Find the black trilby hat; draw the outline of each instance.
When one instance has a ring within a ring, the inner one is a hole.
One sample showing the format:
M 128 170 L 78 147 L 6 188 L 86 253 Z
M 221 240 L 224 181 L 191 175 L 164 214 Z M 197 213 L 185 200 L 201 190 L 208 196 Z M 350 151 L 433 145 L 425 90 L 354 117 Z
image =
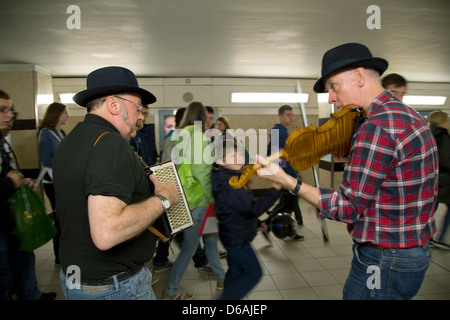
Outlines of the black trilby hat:
M 373 57 L 369 49 L 364 45 L 357 43 L 347 43 L 328 50 L 324 55 L 322 61 L 322 77 L 314 84 L 314 92 L 321 93 L 325 92 L 324 81 L 327 77 L 336 72 L 347 68 L 368 67 L 373 68 L 379 72 L 381 76 L 388 66 L 388 62 L 382 58 Z
M 73 98 L 74 101 L 81 106 L 86 107 L 86 104 L 91 101 L 98 98 L 110 95 L 122 93 L 134 93 L 140 95 L 143 106 L 156 102 L 156 97 L 148 91 L 139 87 L 138 82 L 134 73 L 126 68 L 113 66 L 98 69 L 90 73 L 87 77 L 86 83 L 87 89 L 83 91 L 78 92 Z

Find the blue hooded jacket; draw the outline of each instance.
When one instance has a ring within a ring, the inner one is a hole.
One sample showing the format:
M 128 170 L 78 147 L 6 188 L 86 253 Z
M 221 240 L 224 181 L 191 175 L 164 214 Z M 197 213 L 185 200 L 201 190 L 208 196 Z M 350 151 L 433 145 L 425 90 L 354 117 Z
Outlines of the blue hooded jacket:
M 281 124 L 277 124 L 271 129 L 271 133 L 269 135 L 271 139 L 267 152 L 268 156 L 272 154 L 272 150 L 279 150 L 284 149 L 285 143 L 289 135 L 288 129 Z M 298 176 L 298 172 L 294 170 L 288 162 L 284 159 L 279 159 L 278 163 L 283 169 L 285 172 L 295 178 L 299 177 Z M 278 140 L 275 140 L 272 136 L 272 130 L 278 130 Z
M 241 246 L 252 241 L 256 234 L 259 222 L 257 218 L 267 211 L 275 202 L 280 197 L 280 192 L 274 188 L 269 189 L 262 197 L 257 200 L 254 199 L 252 190 L 247 187 L 247 190 L 241 189 L 233 189 L 229 184 L 229 179 L 233 176 L 240 176 L 241 172 L 224 168 L 216 170 L 212 170 L 212 188 L 216 206 L 216 215 L 219 221 L 219 235 L 221 242 L 225 245 Z

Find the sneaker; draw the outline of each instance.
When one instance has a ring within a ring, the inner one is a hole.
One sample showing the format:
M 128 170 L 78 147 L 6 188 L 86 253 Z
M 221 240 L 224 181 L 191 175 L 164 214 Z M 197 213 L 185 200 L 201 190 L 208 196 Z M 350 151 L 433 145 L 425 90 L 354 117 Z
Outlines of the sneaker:
M 207 266 L 199 268 L 197 268 L 198 272 L 202 274 L 213 275 L 214 275 L 212 268 L 208 265 Z
M 163 266 L 159 266 L 153 265 L 153 271 L 155 274 L 171 269 L 173 266 L 174 265 L 173 262 L 169 261 Z
M 217 290 L 223 290 L 224 288 L 224 281 L 217 281 Z
M 434 245 L 432 246 L 436 247 L 446 250 L 450 250 L 450 246 L 442 242 L 437 241 L 433 241 L 434 243 Z M 430 245 L 431 247 L 431 242 Z
M 163 300 L 193 300 L 195 296 L 192 294 L 186 292 L 186 294 L 182 294 L 178 292 L 172 295 L 168 294 L 164 291 L 163 298 Z
M 221 260 L 222 259 L 226 258 L 227 254 L 227 251 L 225 250 L 219 250 L 219 255 Z
M 53 300 L 55 299 L 57 294 L 54 292 L 50 292 L 48 293 L 42 293 L 42 296 L 41 294 L 40 300 Z
M 297 234 L 293 239 L 293 240 L 302 241 L 305 239 L 304 236 L 300 235 Z

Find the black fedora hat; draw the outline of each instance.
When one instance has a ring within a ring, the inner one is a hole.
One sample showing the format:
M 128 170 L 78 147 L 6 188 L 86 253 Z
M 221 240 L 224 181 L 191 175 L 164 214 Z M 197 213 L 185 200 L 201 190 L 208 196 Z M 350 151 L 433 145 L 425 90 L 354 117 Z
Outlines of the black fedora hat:
M 387 69 L 388 63 L 385 59 L 373 57 L 369 49 L 364 45 L 357 43 L 347 43 L 328 50 L 324 55 L 322 61 L 322 77 L 314 84 L 314 92 L 321 93 L 325 92 L 324 81 L 327 77 L 336 72 L 347 68 L 368 67 L 375 69 L 381 74 Z
M 86 81 L 87 89 L 79 92 L 73 97 L 74 101 L 81 106 L 86 107 L 86 104 L 95 99 L 110 95 L 122 93 L 134 93 L 141 96 L 141 100 L 143 105 L 151 104 L 156 102 L 156 97 L 151 93 L 146 90 L 139 87 L 138 82 L 134 73 L 126 68 L 113 66 L 97 69 L 89 74 Z

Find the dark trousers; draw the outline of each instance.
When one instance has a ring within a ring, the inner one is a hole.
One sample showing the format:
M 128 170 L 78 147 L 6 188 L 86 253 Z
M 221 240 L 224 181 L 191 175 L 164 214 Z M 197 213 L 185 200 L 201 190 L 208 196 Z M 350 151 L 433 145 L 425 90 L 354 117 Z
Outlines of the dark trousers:
M 17 296 L 17 300 L 39 300 L 42 294 L 38 288 L 35 272 L 35 257 L 34 252 L 19 251 L 20 243 L 18 237 L 0 228 L 0 300 L 10 300 L 12 292 L 15 289 Z
M 299 225 L 303 225 L 302 213 L 301 212 L 298 201 L 298 197 L 294 195 L 292 195 L 289 191 L 285 190 L 283 190 L 279 202 L 270 213 L 269 216 L 268 220 L 270 223 L 270 218 L 276 214 L 281 212 L 285 212 L 290 213 L 294 212 L 296 220 L 297 221 Z
M 245 297 L 245 295 L 253 289 L 260 280 L 262 276 L 262 270 L 257 257 L 250 244 L 248 243 L 241 246 L 233 246 L 223 245 L 227 251 L 227 256 L 228 270 L 227 270 L 224 282 L 224 289 L 223 294 L 220 299 L 223 300 L 239 300 Z
M 57 233 L 53 239 L 53 246 L 55 258 L 55 263 L 59 264 L 59 254 L 60 236 L 60 232 L 59 221 L 57 220 L 55 211 L 56 209 L 55 196 L 55 192 L 53 183 L 44 183 L 44 189 L 47 196 L 50 201 L 53 213 L 52 215 L 53 217 L 54 224 L 57 229 Z

